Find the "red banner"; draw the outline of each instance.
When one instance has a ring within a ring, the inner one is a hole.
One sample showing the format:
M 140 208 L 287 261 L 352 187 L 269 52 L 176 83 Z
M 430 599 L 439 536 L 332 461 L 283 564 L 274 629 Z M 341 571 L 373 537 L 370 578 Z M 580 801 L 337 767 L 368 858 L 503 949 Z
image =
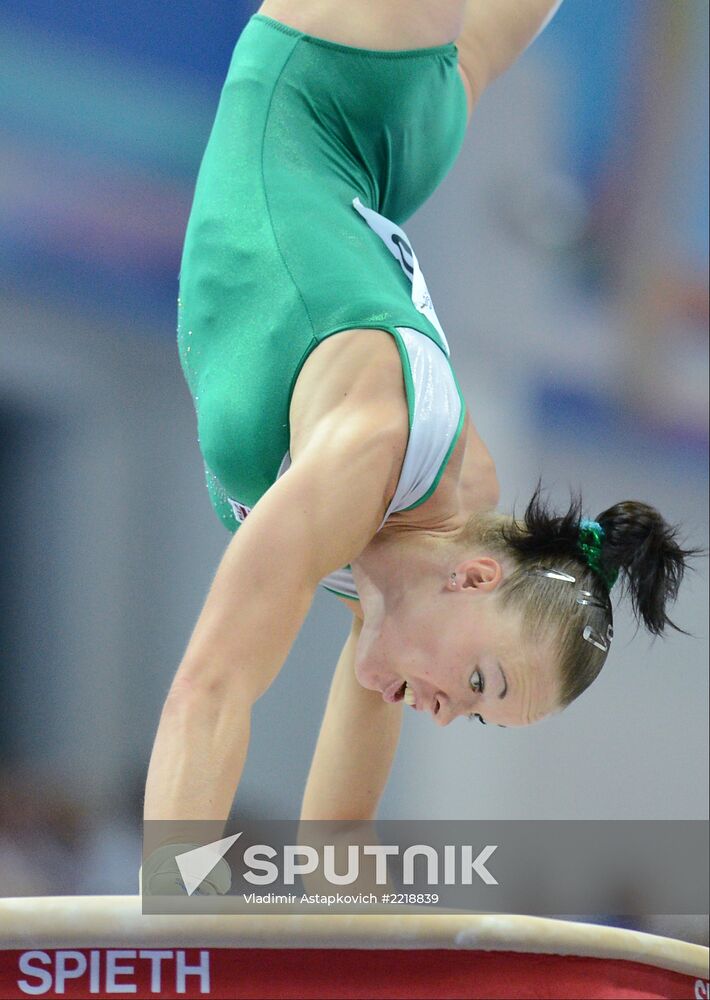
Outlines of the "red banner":
M 596 1000 L 600 998 L 707 1000 L 710 996 L 707 981 L 630 961 L 567 956 L 497 952 L 430 950 L 162 948 L 121 948 L 33 949 L 0 951 L 0 996 L 5 1000 L 32 996 L 86 1000 L 93 997 L 173 998 L 182 1000 L 205 997 L 239 1000 L 262 998 L 311 998 L 384 1000 L 388 998 L 464 998 L 468 1000 L 499 998 L 542 998 L 546 1000 Z

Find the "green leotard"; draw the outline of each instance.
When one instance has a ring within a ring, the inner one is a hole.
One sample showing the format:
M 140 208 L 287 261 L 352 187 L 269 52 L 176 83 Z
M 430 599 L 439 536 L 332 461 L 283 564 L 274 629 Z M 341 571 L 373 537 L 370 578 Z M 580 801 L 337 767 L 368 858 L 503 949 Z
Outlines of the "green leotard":
M 212 505 L 230 532 L 238 528 L 234 501 L 251 508 L 274 482 L 289 445 L 289 404 L 298 373 L 311 351 L 326 337 L 351 328 L 379 328 L 393 334 L 405 365 L 406 355 L 398 328 L 407 327 L 430 338 L 448 358 L 448 349 L 411 247 L 398 227 L 429 197 L 453 164 L 466 132 L 466 97 L 458 72 L 456 44 L 416 50 L 383 52 L 347 47 L 309 36 L 262 15 L 254 15 L 238 39 L 199 172 L 182 255 L 178 317 L 178 344 L 181 363 L 196 409 L 199 441 Z M 387 232 L 374 231 L 380 221 Z

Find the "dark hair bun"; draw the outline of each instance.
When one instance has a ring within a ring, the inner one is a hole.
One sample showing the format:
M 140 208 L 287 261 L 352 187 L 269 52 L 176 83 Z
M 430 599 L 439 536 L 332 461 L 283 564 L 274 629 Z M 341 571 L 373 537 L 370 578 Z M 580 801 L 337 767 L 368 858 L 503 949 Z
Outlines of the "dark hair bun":
M 642 502 L 627 500 L 614 505 L 595 517 L 603 527 L 605 534 L 602 550 L 603 563 L 611 569 L 619 569 L 623 575 L 622 582 L 630 598 L 636 619 L 643 621 L 648 630 L 655 635 L 660 635 L 667 626 L 684 633 L 666 614 L 666 604 L 676 598 L 686 567 L 688 558 L 702 554 L 702 549 L 683 549 L 678 542 L 678 528 L 667 523 L 656 509 Z
M 600 567 L 607 578 L 618 573 L 622 591 L 630 597 L 635 616 L 654 635 L 662 634 L 666 626 L 687 634 L 669 619 L 665 606 L 676 598 L 689 558 L 708 554 L 702 549 L 685 549 L 678 543 L 678 528 L 667 523 L 656 509 L 639 501 L 627 500 L 610 507 L 595 518 L 605 531 L 600 554 Z M 588 565 L 579 548 L 579 528 L 583 507 L 580 493 L 573 494 L 568 510 L 560 515 L 552 509 L 542 497 L 542 483 L 539 479 L 521 523 L 515 520 L 501 531 L 505 541 L 527 564 L 568 559 Z

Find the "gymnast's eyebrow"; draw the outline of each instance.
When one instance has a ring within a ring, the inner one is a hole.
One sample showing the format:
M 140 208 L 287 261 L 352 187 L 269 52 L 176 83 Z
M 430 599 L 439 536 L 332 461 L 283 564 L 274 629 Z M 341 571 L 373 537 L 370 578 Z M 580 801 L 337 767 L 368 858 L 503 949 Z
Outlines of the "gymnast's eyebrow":
M 503 678 L 504 683 L 504 687 L 501 693 L 498 696 L 500 700 L 506 697 L 508 690 L 508 684 L 506 676 L 499 661 L 495 661 L 498 667 Z

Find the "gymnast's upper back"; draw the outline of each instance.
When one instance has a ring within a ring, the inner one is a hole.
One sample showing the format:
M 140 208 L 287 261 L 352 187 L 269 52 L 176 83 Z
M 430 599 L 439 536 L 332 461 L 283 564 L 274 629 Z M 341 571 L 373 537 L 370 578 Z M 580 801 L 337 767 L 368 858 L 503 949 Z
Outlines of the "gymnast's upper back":
M 371 426 L 379 425 L 380 431 L 374 438 L 379 448 L 384 440 L 394 456 L 389 478 L 384 490 L 388 524 L 408 524 L 419 527 L 435 526 L 454 512 L 462 503 L 475 507 L 494 507 L 498 501 L 498 485 L 493 459 L 465 410 L 461 430 L 449 446 L 452 450 L 425 501 L 416 511 L 391 509 L 393 498 L 402 484 L 403 463 L 417 434 L 417 424 L 409 425 L 407 395 L 400 358 L 395 341 L 387 331 L 377 329 L 351 329 L 324 341 L 310 355 L 299 374 L 290 405 L 290 456 L 297 461 L 304 449 L 315 442 L 323 427 L 340 418 L 347 420 L 351 408 L 370 415 L 363 423 L 363 433 L 371 432 Z M 382 483 L 372 482 L 372 489 L 381 491 Z M 424 467 L 419 461 L 416 474 L 422 476 Z M 377 531 L 385 527 L 381 519 Z
M 292 529 L 317 550 L 319 582 L 335 570 L 353 562 L 384 525 L 385 516 L 401 483 L 403 464 L 411 444 L 407 398 L 400 358 L 394 340 L 386 331 L 375 329 L 352 329 L 327 340 L 312 352 L 299 375 L 290 405 L 290 466 L 263 496 L 239 528 L 241 534 L 259 509 L 268 504 L 275 518 L 287 501 L 273 498 L 287 484 L 297 517 L 288 519 Z M 497 504 L 497 479 L 490 455 L 466 413 L 463 428 L 428 499 L 415 510 L 388 514 L 386 524 L 435 529 L 463 507 Z M 264 530 L 271 530 L 264 518 Z
M 325 426 L 329 428 L 340 420 L 347 422 L 355 415 L 363 416 L 363 432 L 372 430 L 371 424 L 391 434 L 399 455 L 399 466 L 392 471 L 392 493 L 398 477 L 407 444 L 408 430 L 408 408 L 401 361 L 395 341 L 388 332 L 378 329 L 350 329 L 323 341 L 309 355 L 298 375 L 291 399 L 289 411 L 290 442 L 289 449 L 292 462 L 297 462 L 304 451 L 313 446 Z
M 297 586 L 314 587 L 328 574 L 354 561 L 378 531 L 398 481 L 408 439 L 407 405 L 402 382 L 401 367 L 396 349 L 388 350 L 389 335 L 378 330 L 355 330 L 340 335 L 340 351 L 325 357 L 328 341 L 313 352 L 313 364 L 301 371 L 291 405 L 291 466 L 268 490 L 241 525 L 236 537 L 247 548 L 254 546 L 255 557 L 263 564 L 264 557 L 300 576 Z M 322 379 L 323 365 L 328 366 L 328 379 Z M 311 391 L 319 379 L 322 383 L 320 391 Z

